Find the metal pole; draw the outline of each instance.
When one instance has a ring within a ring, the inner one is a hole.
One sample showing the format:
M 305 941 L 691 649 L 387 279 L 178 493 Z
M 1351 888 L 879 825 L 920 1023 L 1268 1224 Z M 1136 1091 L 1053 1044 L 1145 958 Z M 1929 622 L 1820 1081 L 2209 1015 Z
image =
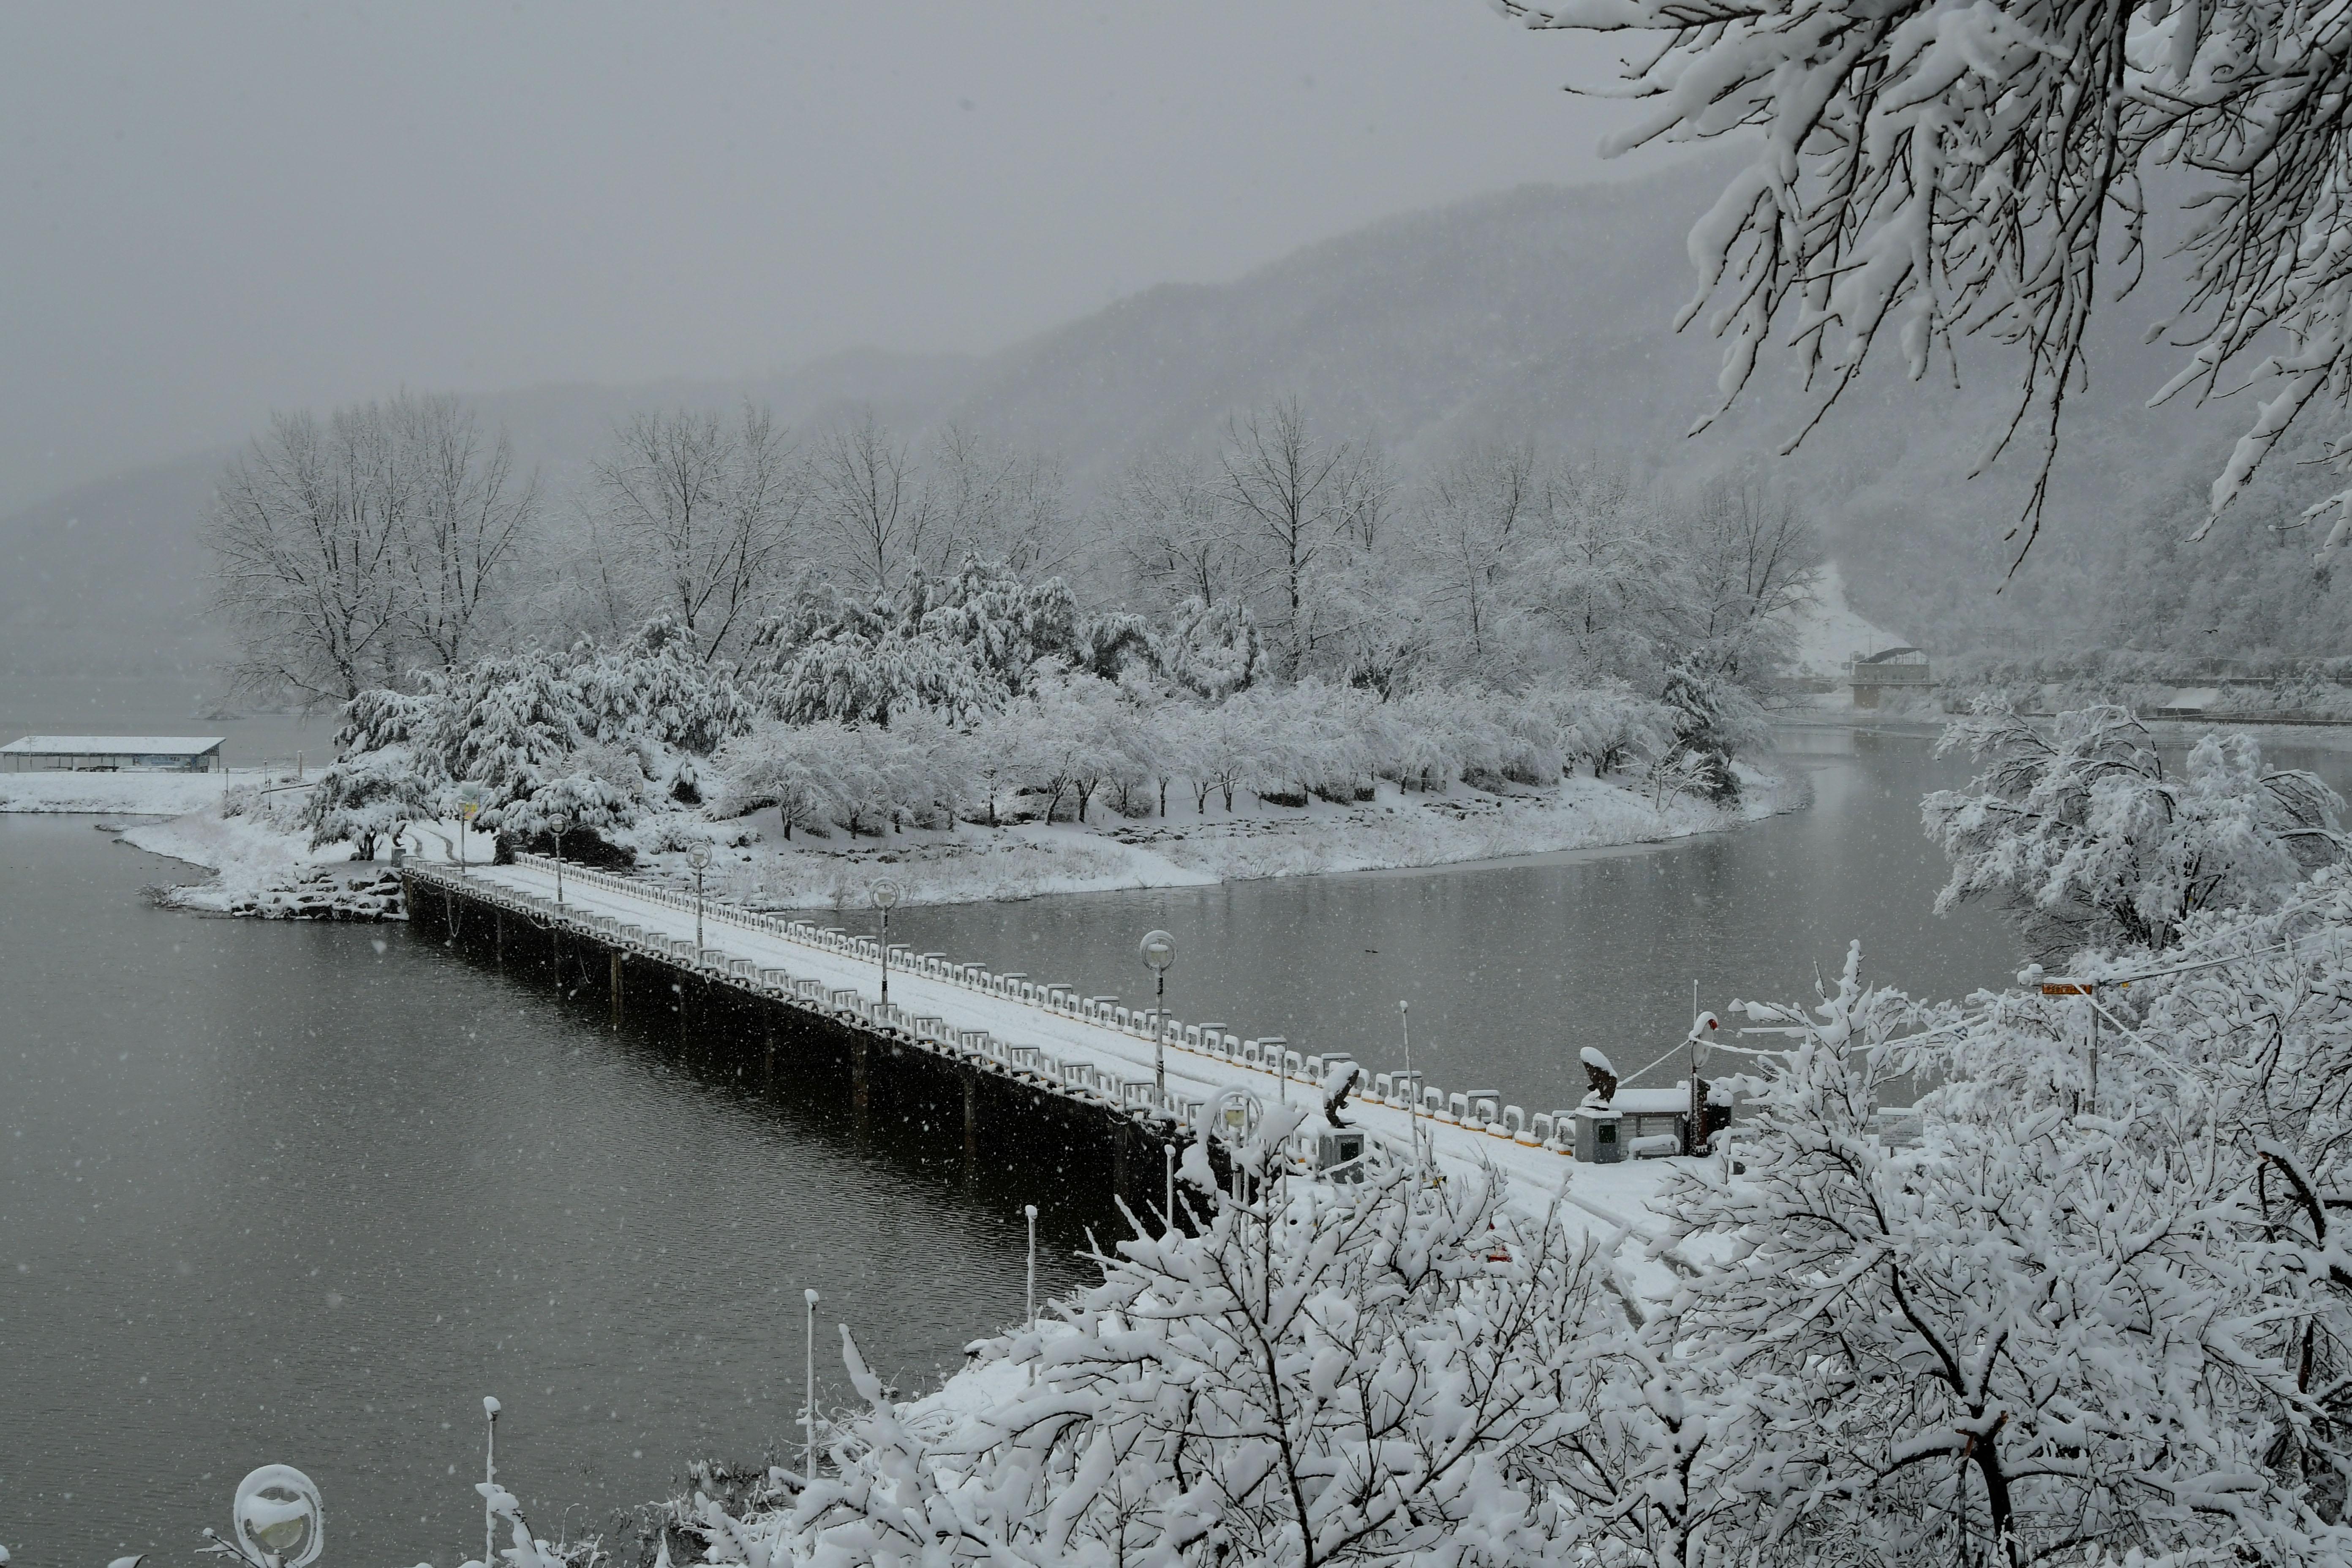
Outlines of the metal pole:
M 888 1004 L 888 977 L 887 907 L 883 905 L 880 909 L 880 957 L 881 961 L 880 998 L 882 1006 L 887 1010 Z
M 495 1485 L 495 1424 L 501 1408 L 495 1397 L 485 1396 L 483 1403 L 488 1422 L 488 1437 L 486 1447 L 486 1485 Z M 495 1563 L 495 1513 L 486 1489 L 485 1515 L 485 1550 L 482 1560 L 485 1568 L 492 1568 Z
M 1166 1173 L 1165 1197 L 1165 1226 L 1171 1234 L 1174 1227 L 1174 1210 L 1173 1198 L 1175 1159 L 1175 1151 L 1173 1143 L 1167 1143 L 1163 1145 Z
M 1024 1205 L 1028 1235 L 1025 1309 L 1028 1330 L 1034 1331 L 1035 1325 L 1034 1287 L 1035 1283 L 1035 1226 L 1037 1212 L 1035 1205 Z
M 1155 973 L 1155 1076 L 1157 1091 L 1164 1106 L 1167 1097 L 1164 1051 L 1166 1023 L 1164 1006 L 1164 970 Z M 1170 1222 L 1172 1226 L 1172 1197 Z
M 2095 1117 L 2098 1114 L 2098 1087 L 2099 1045 L 2101 1019 L 2095 994 L 2090 997 L 2092 1028 L 2089 1046 L 2089 1113 Z
M 553 837 L 556 858 L 555 879 L 556 901 L 560 907 L 564 901 L 562 874 L 563 858 L 562 853 L 562 831 L 554 832 Z
M 1411 1067 L 1410 1045 L 1409 1002 L 1401 998 L 1397 1005 L 1402 1034 L 1404 1060 L 1408 1103 L 1409 1138 L 1412 1152 L 1417 1178 L 1423 1169 L 1421 1138 L 1418 1127 L 1418 1106 L 1421 1099 L 1419 1082 Z
M 704 947 L 703 908 L 705 871 L 700 868 L 697 868 L 696 925 L 696 943 L 698 961 Z
M 806 1315 L 803 1426 L 804 1429 L 804 1477 L 813 1479 L 814 1472 L 814 1322 L 820 1294 L 813 1288 L 804 1290 Z

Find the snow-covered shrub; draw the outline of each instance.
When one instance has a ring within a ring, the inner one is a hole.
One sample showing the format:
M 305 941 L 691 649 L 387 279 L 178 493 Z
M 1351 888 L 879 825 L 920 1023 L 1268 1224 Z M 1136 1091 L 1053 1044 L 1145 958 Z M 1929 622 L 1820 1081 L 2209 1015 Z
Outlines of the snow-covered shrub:
M 2053 956 L 2082 945 L 2165 948 L 2177 939 L 2183 921 L 2197 910 L 2235 906 L 2271 908 L 2313 867 L 2342 855 L 2335 824 L 2343 801 L 2308 771 L 2264 769 L 2257 744 L 2246 735 L 2205 735 L 2177 775 L 2168 772 L 2141 725 L 2120 706 L 2062 713 L 2047 735 L 2004 705 L 1981 701 L 1971 717 L 1949 726 L 1937 750 L 1965 749 L 1985 767 L 1966 791 L 1937 791 L 1922 805 L 1926 828 L 1952 859 L 1952 876 L 1937 900 L 1939 911 L 1988 893 L 2003 898 L 2037 951 Z

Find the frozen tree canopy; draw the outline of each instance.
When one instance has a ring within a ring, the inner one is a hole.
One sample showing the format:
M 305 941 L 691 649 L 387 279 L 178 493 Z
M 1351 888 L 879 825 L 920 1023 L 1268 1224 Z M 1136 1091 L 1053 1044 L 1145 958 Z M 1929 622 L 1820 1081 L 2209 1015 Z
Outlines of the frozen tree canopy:
M 2158 325 L 2187 355 L 2158 398 L 2254 388 L 2256 408 L 2209 500 L 2218 515 L 2302 412 L 2352 391 L 2352 207 L 2347 207 L 2346 100 L 2352 67 L 2341 10 L 2270 0 L 2221 5 L 2170 0 L 2114 5 L 2087 0 L 1801 0 L 1769 7 L 1713 0 L 1497 0 L 1533 27 L 1586 29 L 1624 37 L 1633 62 L 1622 88 L 1640 113 L 1607 149 L 1760 132 L 1752 159 L 1689 235 L 1700 287 L 1686 313 L 1726 341 L 1719 390 L 1726 405 L 1747 385 L 1769 339 L 1794 344 L 1821 409 L 1847 388 L 1883 337 L 1916 379 L 1958 338 L 1979 333 L 2021 351 L 2022 382 L 2004 441 L 2022 431 L 2053 447 L 2063 401 L 2084 379 L 2084 338 L 2101 291 L 2137 282 L 2170 206 L 2189 271 L 2179 295 L 2157 302 Z M 2352 488 L 2313 509 L 2336 512 L 2323 554 L 2352 530 Z M 2327 449 L 2340 468 L 2352 463 L 2352 433 L 2340 425 Z

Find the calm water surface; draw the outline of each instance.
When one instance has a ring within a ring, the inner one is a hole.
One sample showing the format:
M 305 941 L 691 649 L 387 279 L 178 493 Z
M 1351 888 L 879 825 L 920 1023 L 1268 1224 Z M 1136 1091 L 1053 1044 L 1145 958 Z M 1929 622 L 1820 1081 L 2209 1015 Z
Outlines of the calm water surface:
M 546 1526 L 604 1528 L 614 1510 L 665 1493 L 692 1458 L 751 1458 L 791 1440 L 802 1360 L 801 1289 L 817 1287 L 887 1374 L 911 1387 L 955 1363 L 960 1345 L 1021 1313 L 1024 1201 L 1048 1206 L 1041 1288 L 1068 1288 L 1094 1194 L 1036 1191 L 1034 1173 L 994 1168 L 971 1185 L 914 1135 L 852 1136 L 843 1107 L 752 1093 L 644 1037 L 389 928 L 299 927 L 169 916 L 143 906 L 137 889 L 176 870 L 91 832 L 89 818 L 0 817 L 0 1532 L 19 1564 L 88 1564 L 133 1551 L 184 1552 L 248 1467 L 294 1462 L 323 1485 L 339 1558 L 453 1563 L 473 1538 L 480 1394 L 502 1398 L 501 1471 Z M 1815 781 L 1812 809 L 1681 846 L 1413 875 L 1351 876 L 906 912 L 892 927 L 918 944 L 1140 999 L 1135 940 L 1156 924 L 1178 937 L 1171 1008 L 1391 1065 L 1397 998 L 1412 1000 L 1416 1062 L 1448 1087 L 1494 1087 L 1533 1109 L 1574 1100 L 1576 1047 L 1598 1044 L 1628 1073 L 1670 1048 L 1686 1028 L 1694 978 L 1709 1007 L 1739 994 L 1803 999 L 1858 935 L 1873 975 L 1931 994 L 2004 981 L 2018 960 L 1991 915 L 1930 916 L 1942 868 L 1916 828 L 1919 794 L 1964 776 L 1914 735 L 1792 735 L 1788 756 Z M 2303 760 L 2342 785 L 2344 758 Z M 829 1399 L 846 1393 L 828 1346 Z

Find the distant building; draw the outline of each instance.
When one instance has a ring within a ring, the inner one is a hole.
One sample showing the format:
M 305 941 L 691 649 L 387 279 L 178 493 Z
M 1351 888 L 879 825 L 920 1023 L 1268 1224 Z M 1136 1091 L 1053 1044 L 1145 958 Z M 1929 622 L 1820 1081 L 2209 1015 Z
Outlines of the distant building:
M 1878 708 L 1882 690 L 1888 688 L 1927 688 L 1933 684 L 1928 657 L 1917 647 L 1897 647 L 1869 655 L 1855 654 L 1847 665 L 1847 677 L 1855 708 Z
M 223 738 L 195 737 L 83 735 L 33 735 L 0 746 L 0 767 L 11 772 L 50 771 L 121 771 L 204 773 L 221 770 Z

